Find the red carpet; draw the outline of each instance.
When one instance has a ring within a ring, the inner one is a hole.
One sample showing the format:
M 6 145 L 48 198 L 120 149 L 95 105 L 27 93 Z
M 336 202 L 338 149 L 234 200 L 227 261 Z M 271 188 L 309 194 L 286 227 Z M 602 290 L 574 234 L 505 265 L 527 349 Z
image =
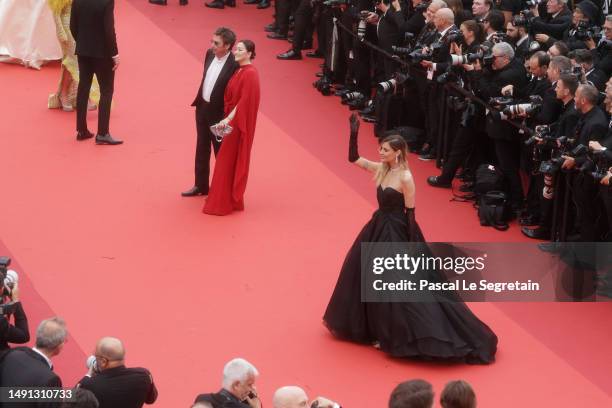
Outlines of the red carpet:
M 612 402 L 610 336 L 610 304 L 472 304 L 473 310 L 501 337 L 497 363 L 490 366 L 436 365 L 389 359 L 374 349 L 334 340 L 319 323 L 347 248 L 374 208 L 374 188 L 369 176 L 346 163 L 347 112 L 334 97 L 323 98 L 310 87 L 318 61 L 277 62 L 274 55 L 289 48 L 289 43 L 264 40 L 263 26 L 271 21 L 271 10 L 261 11 L 239 4 L 237 9 L 208 10 L 198 1 L 180 9 L 174 2 L 165 8 L 150 6 L 144 0 L 117 3 L 117 28 L 122 64 L 118 70 L 110 131 L 127 142 L 120 147 L 97 147 L 91 142 L 74 142 L 74 114 L 45 109 L 47 96 L 57 85 L 58 66 L 46 66 L 39 72 L 9 65 L 0 65 L 1 113 L 0 129 L 1 173 L 0 236 L 24 277 L 22 294 L 33 332 L 39 319 L 55 313 L 65 318 L 72 336 L 65 352 L 57 358 L 58 371 L 69 386 L 85 371 L 84 359 L 100 336 L 115 335 L 126 341 L 128 365 L 150 367 L 160 390 L 159 407 L 187 407 L 197 393 L 219 389 L 222 365 L 233 356 L 246 357 L 260 369 L 259 389 L 265 405 L 270 407 L 273 390 L 284 384 L 300 384 L 313 396 L 320 394 L 339 400 L 346 407 L 372 408 L 385 406 L 390 390 L 403 379 L 421 377 L 430 380 L 438 392 L 450 379 L 463 378 L 474 384 L 482 407 L 543 407 L 610 406 Z M 201 215 L 202 199 L 182 199 L 178 193 L 192 184 L 195 129 L 191 104 L 201 75 L 201 58 L 215 26 L 226 25 L 256 42 L 262 86 L 262 103 L 244 212 L 223 218 Z M 435 173 L 432 163 L 410 162 L 418 182 L 417 217 L 428 239 L 435 241 L 509 241 L 522 239 L 516 227 L 503 234 L 480 226 L 470 205 L 448 202 L 449 192 L 427 188 L 424 177 Z M 375 157 L 375 143 L 367 126 L 363 127 L 361 149 L 364 155 Z M 95 129 L 95 115 L 90 115 L 90 129 Z

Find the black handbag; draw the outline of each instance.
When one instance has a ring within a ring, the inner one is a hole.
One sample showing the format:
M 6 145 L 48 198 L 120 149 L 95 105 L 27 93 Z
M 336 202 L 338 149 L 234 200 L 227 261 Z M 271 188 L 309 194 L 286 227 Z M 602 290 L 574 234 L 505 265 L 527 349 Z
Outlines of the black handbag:
M 509 218 L 509 207 L 507 197 L 505 193 L 501 191 L 490 191 L 480 196 L 477 207 L 478 207 L 478 217 L 482 226 L 491 226 L 500 231 L 506 231 L 509 227 L 507 221 Z

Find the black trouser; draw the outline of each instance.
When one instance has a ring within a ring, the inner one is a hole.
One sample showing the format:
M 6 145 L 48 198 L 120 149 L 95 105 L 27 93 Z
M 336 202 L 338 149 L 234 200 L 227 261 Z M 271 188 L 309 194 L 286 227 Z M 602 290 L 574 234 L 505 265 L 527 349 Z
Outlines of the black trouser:
M 295 12 L 295 26 L 293 40 L 293 49 L 296 53 L 300 53 L 307 35 L 310 33 L 310 39 L 312 39 L 313 23 L 312 21 L 314 10 L 309 0 L 301 0 Z
M 212 114 L 207 107 L 208 103 L 204 102 L 196 107 L 195 115 L 196 117 L 197 141 L 195 160 L 195 184 L 202 192 L 207 193 L 209 189 L 210 161 L 211 149 L 211 143 L 216 157 L 220 147 L 221 143 L 217 141 L 215 137 L 210 130 L 210 126 L 219 122 L 222 118 L 218 115 Z
M 580 240 L 583 242 L 595 242 L 600 241 L 599 230 L 597 223 L 599 213 L 597 203 L 597 195 L 599 191 L 599 184 L 590 176 L 582 174 L 575 174 L 573 182 L 574 195 L 573 196 L 577 211 L 578 222 L 578 226 L 580 233 Z
M 442 183 L 451 183 L 459 167 L 463 166 L 467 158 L 474 148 L 476 133 L 475 128 L 460 126 L 454 138 L 452 146 L 448 158 L 444 163 L 442 173 L 437 179 Z
M 100 94 L 98 124 L 98 135 L 105 135 L 109 133 L 109 129 L 110 111 L 114 88 L 114 78 L 115 74 L 113 70 L 114 63 L 112 58 L 101 58 L 78 56 L 79 74 L 79 82 L 77 96 L 77 131 L 82 132 L 87 131 L 87 115 L 89 95 L 94 74 L 96 75 L 100 88 Z
M 287 35 L 289 28 L 289 22 L 291 14 L 296 10 L 299 0 L 277 0 L 278 5 L 276 9 L 277 10 L 276 21 L 278 28 L 279 34 Z
M 514 209 L 517 209 L 521 207 L 523 202 L 523 189 L 519 171 L 520 163 L 520 140 L 512 141 L 500 139 L 494 139 L 496 156 L 498 161 L 499 167 L 508 183 L 509 189 L 509 202 Z

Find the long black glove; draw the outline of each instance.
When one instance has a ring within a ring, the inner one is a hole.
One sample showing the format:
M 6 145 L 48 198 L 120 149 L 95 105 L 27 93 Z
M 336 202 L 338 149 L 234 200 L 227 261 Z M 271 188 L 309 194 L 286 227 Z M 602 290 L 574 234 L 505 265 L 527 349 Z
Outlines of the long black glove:
M 408 234 L 410 242 L 415 242 L 418 240 L 417 233 L 415 214 L 415 208 L 405 208 L 405 211 L 406 221 L 408 225 Z
M 349 118 L 350 126 L 349 154 L 348 157 L 349 161 L 352 163 L 356 162 L 360 157 L 358 151 L 358 134 L 360 123 L 357 116 L 354 112 Z

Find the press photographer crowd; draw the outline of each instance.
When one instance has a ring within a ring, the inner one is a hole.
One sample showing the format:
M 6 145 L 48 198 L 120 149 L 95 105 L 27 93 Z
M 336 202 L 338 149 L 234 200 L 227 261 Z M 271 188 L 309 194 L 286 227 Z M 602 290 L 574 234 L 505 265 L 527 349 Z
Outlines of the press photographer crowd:
M 158 391 L 150 371 L 144 368 L 126 367 L 126 350 L 121 340 L 113 337 L 103 337 L 96 344 L 94 353 L 84 361 L 85 375 L 73 388 L 69 388 L 53 370 L 53 359 L 61 353 L 67 338 L 66 324 L 60 317 L 54 317 L 41 321 L 36 330 L 34 347 L 9 347 L 8 343 L 24 344 L 30 341 L 28 321 L 19 296 L 19 278 L 17 272 L 8 268 L 11 262 L 9 257 L 0 257 L 0 280 L 2 284 L 0 302 L 0 406 L 4 408 L 58 408 L 62 407 L 79 408 L 137 408 L 157 402 Z M 192 408 L 261 408 L 263 404 L 257 393 L 256 381 L 260 373 L 252 364 L 241 358 L 235 358 L 225 365 L 222 375 L 222 388 L 217 392 L 198 395 L 193 403 Z M 435 399 L 431 384 L 423 380 L 411 380 L 398 385 L 390 395 L 388 408 L 431 408 Z M 283 386 L 276 390 L 272 399 L 272 408 L 340 408 L 341 404 L 325 397 L 318 397 L 310 401 L 305 391 L 298 386 Z M 476 396 L 470 385 L 464 381 L 450 381 L 440 394 L 440 405 L 445 408 L 476 408 Z M 44 390 L 53 390 L 52 394 L 44 394 Z
M 336 95 L 352 110 L 357 110 L 364 121 L 374 123 L 375 136 L 400 133 L 420 160 L 434 160 L 441 173 L 428 177 L 427 182 L 434 187 L 451 189 L 456 201 L 474 200 L 482 224 L 505 230 L 510 220 L 518 218 L 523 234 L 531 238 L 559 241 L 609 241 L 612 221 L 612 199 L 610 187 L 612 134 L 610 129 L 612 53 L 612 15 L 608 15 L 610 0 L 584 0 L 574 4 L 563 0 L 459 0 L 405 1 L 339 0 L 313 1 L 277 0 L 275 22 L 264 28 L 272 39 L 292 39 L 292 48 L 276 57 L 281 60 L 300 60 L 303 49 L 311 48 L 313 33 L 317 33 L 318 47 L 306 56 L 325 59 L 314 87 L 325 96 Z M 455 190 L 453 181 L 456 177 L 464 182 Z M 294 21 L 293 36 L 289 31 L 291 15 Z

